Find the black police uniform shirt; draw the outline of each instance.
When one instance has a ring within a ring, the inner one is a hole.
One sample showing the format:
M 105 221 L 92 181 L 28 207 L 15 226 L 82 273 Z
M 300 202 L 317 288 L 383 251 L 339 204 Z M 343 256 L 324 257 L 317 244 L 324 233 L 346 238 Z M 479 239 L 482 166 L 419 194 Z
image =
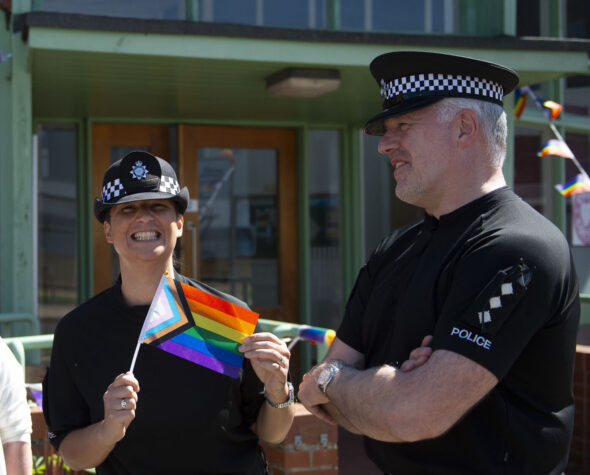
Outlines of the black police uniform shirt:
M 428 215 L 421 221 L 391 234 L 381 242 L 360 272 L 347 304 L 344 319 L 338 331 L 338 338 L 365 356 L 367 368 L 385 364 L 397 366 L 407 359 L 411 350 L 419 346 L 424 335 L 433 334 L 433 350 L 444 349 L 463 355 L 491 371 L 499 380 L 498 385 L 443 436 L 414 443 L 388 443 L 365 438 L 365 446 L 371 459 L 384 471 L 399 474 L 561 474 L 566 467 L 573 426 L 573 403 L 572 386 L 575 345 L 580 310 L 577 281 L 568 244 L 559 230 L 506 187 L 494 191 L 436 220 Z
M 149 345 L 141 344 L 134 371 L 140 386 L 136 416 L 128 428 L 125 437 L 117 443 L 107 458 L 97 469 L 97 474 L 264 474 L 265 466 L 256 435 L 250 429 L 264 400 L 263 387 L 246 358 L 237 380 L 194 364 Z M 103 395 L 116 376 L 129 370 L 141 328 L 149 306 L 130 307 L 124 302 L 119 283 L 72 311 L 60 321 L 55 333 L 50 366 L 44 383 L 43 404 L 51 442 L 57 449 L 67 433 L 100 421 L 104 418 Z M 244 302 L 176 274 L 175 278 L 243 306 Z

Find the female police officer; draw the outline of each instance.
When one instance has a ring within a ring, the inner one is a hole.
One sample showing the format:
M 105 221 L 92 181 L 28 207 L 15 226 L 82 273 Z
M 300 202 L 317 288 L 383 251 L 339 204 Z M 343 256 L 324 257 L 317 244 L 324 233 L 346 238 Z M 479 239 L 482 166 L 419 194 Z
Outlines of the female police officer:
M 265 472 L 264 456 L 258 444 L 258 439 L 277 443 L 284 438 L 293 420 L 292 387 L 288 382 L 289 352 L 284 343 L 271 333 L 256 332 L 245 340 L 240 348 L 246 358 L 237 380 L 191 363 L 153 347 L 142 344 L 133 375 L 127 372 L 141 327 L 161 276 L 165 272 L 179 280 L 243 306 L 243 302 L 198 282 L 190 281 L 173 270 L 173 251 L 183 229 L 183 216 L 189 197 L 186 187 L 180 190 L 174 170 L 167 162 L 148 153 L 135 151 L 110 166 L 104 176 L 101 200 L 95 201 L 95 215 L 103 225 L 106 238 L 118 254 L 121 272 L 117 283 L 72 311 L 61 320 L 56 330 L 50 366 L 45 382 L 44 405 L 50 440 L 72 469 L 97 467 L 97 474 L 142 473 L 213 473 L 258 474 Z

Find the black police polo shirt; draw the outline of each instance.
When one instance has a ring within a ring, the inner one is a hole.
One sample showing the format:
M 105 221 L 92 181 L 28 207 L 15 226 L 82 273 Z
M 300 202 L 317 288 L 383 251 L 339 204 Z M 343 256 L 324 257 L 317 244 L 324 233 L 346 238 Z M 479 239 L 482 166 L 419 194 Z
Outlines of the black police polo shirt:
M 414 443 L 388 443 L 365 438 L 366 449 L 371 459 L 386 472 L 409 474 L 485 474 L 489 473 L 520 474 L 561 474 L 566 467 L 573 425 L 573 404 L 572 385 L 575 344 L 580 312 L 577 280 L 568 244 L 561 231 L 506 187 L 494 191 L 438 219 L 427 215 L 424 220 L 395 232 L 382 241 L 360 272 L 347 304 L 344 319 L 338 331 L 339 338 L 365 356 L 367 368 L 385 364 L 397 366 L 407 359 L 411 350 L 419 346 L 424 335 L 434 334 L 432 348 L 456 352 L 487 368 L 499 379 L 498 385 L 448 432 L 439 437 Z

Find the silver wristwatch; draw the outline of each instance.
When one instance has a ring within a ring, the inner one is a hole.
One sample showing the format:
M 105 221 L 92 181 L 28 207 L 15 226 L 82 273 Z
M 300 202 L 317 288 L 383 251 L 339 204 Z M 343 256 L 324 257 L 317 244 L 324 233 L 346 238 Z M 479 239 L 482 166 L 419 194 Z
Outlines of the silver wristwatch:
M 327 388 L 330 383 L 338 372 L 344 367 L 344 363 L 339 360 L 334 360 L 327 365 L 320 373 L 318 377 L 318 386 L 321 392 L 326 395 Z
M 271 407 L 276 408 L 278 409 L 287 407 L 294 403 L 295 398 L 294 395 L 294 388 L 291 382 L 287 382 L 288 392 L 288 397 L 287 401 L 280 403 L 276 403 L 270 400 L 266 395 L 266 387 L 264 391 L 264 394 L 267 402 Z

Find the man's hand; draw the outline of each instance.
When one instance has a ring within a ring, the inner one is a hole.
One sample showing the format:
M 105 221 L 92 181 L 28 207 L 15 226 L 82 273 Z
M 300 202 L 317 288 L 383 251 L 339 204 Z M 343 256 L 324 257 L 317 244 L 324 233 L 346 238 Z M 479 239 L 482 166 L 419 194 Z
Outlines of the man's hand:
M 299 386 L 298 399 L 309 411 L 317 417 L 331 424 L 335 424 L 337 422 L 328 414 L 330 402 L 327 396 L 323 394 L 319 388 L 317 379 L 320 373 L 327 365 L 328 361 L 313 367 L 308 373 L 304 374 L 302 381 Z
M 433 339 L 432 335 L 426 335 L 423 340 L 420 347 L 415 349 L 410 353 L 409 358 L 400 366 L 400 370 L 406 372 L 410 371 L 416 368 L 421 366 L 426 363 L 432 354 L 432 350 L 429 346 Z

